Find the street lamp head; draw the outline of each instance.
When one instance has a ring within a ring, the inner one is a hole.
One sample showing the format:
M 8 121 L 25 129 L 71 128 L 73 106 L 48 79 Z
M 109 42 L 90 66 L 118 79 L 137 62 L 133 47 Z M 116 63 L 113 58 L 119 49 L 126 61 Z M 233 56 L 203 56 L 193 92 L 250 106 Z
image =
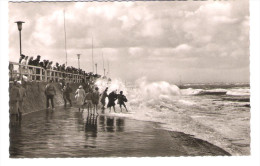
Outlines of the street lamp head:
M 20 32 L 22 29 L 22 23 L 26 23 L 22 21 L 17 21 L 14 23 L 17 23 L 18 29 Z
M 80 54 L 77 54 L 78 59 L 80 59 Z

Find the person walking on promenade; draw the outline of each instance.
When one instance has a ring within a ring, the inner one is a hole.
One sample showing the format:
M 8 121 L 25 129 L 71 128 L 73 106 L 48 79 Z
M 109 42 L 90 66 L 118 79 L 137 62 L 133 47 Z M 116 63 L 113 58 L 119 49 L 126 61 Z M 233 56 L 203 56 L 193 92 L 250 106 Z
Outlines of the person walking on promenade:
M 18 107 L 17 111 L 18 111 L 19 120 L 20 120 L 22 119 L 23 107 L 24 98 L 26 97 L 26 90 L 23 86 L 21 81 L 16 82 L 18 83 L 19 93 L 20 93 L 19 96 Z
M 80 85 L 78 89 L 77 89 L 75 93 L 76 95 L 75 96 L 77 104 L 78 108 L 79 106 L 79 110 L 80 112 L 82 107 L 83 110 L 81 111 L 84 111 L 83 105 L 84 107 L 85 97 L 86 95 L 82 85 Z
M 108 86 L 104 91 L 101 96 L 101 101 L 100 99 L 102 106 L 103 111 L 105 108 L 106 103 L 105 100 L 107 96 L 108 98 L 107 90 L 108 92 Z
M 128 113 L 128 111 L 126 107 L 125 102 L 127 102 L 127 99 L 125 95 L 123 95 L 123 91 L 120 91 L 120 93 L 117 97 L 118 101 L 119 106 L 120 104 L 120 109 L 122 113 L 122 104 Z
M 85 101 L 85 106 L 87 107 L 88 113 L 88 114 L 91 113 L 92 115 L 92 109 L 93 105 L 92 100 L 92 90 L 90 89 L 88 89 L 86 94 Z
M 97 106 L 98 106 L 100 94 L 98 90 L 100 89 L 97 87 L 95 87 L 95 90 L 92 95 L 93 110 L 93 114 L 97 113 L 98 114 Z
M 49 100 L 51 100 L 52 110 L 53 110 L 55 109 L 53 99 L 56 94 L 56 90 L 53 84 L 53 80 L 50 80 L 48 84 L 47 84 L 45 89 L 46 101 L 46 108 L 49 109 Z
M 10 121 L 13 122 L 13 120 L 15 117 L 17 121 L 18 119 L 18 106 L 20 98 L 19 86 L 16 84 L 18 84 L 16 80 L 14 80 L 13 84 L 10 90 L 10 104 L 9 102 L 10 108 Z
M 115 109 L 115 102 L 117 98 L 117 96 L 116 91 L 112 91 L 108 96 L 109 102 L 108 100 L 108 105 L 106 106 L 110 109 L 109 113 L 110 111 L 111 113 L 111 107 L 113 107 L 114 112 L 116 112 Z
M 72 107 L 72 103 L 70 97 L 70 93 L 72 93 L 72 90 L 68 82 L 63 88 L 63 94 L 64 104 L 64 108 L 68 107 L 67 106 L 67 101 L 69 101 L 70 105 L 70 107 Z

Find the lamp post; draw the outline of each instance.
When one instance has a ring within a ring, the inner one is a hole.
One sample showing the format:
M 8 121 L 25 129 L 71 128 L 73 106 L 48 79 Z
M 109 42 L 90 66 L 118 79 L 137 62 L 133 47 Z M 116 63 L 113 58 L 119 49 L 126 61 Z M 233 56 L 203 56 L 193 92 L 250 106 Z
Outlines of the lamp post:
M 78 60 L 78 67 L 80 70 L 80 54 L 77 54 Z
M 21 56 L 22 52 L 21 49 L 22 51 L 21 40 L 21 36 L 22 24 L 26 22 L 20 21 L 16 21 L 15 24 L 16 22 L 18 27 L 19 33 L 20 47 L 20 54 Z

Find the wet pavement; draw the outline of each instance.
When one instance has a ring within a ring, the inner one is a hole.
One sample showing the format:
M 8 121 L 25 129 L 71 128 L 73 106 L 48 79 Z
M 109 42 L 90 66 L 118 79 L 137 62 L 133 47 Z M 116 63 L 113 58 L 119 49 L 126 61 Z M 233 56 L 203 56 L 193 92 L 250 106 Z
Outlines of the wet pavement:
M 178 133 L 172 134 L 164 130 L 160 129 L 158 124 L 150 122 L 143 122 L 120 117 L 116 117 L 108 115 L 92 116 L 87 114 L 87 111 L 81 112 L 74 108 L 65 109 L 61 108 L 54 111 L 46 111 L 46 110 L 35 112 L 25 115 L 21 121 L 11 122 L 10 127 L 10 158 L 45 158 L 68 157 L 124 157 L 167 156 L 198 155 L 227 155 L 222 150 L 215 147 L 216 152 L 201 150 L 196 147 L 195 148 L 196 153 L 192 154 L 187 151 L 192 151 L 191 148 L 188 149 L 181 145 L 181 141 Z M 186 142 L 189 142 L 186 137 L 185 137 Z M 209 145 L 205 148 L 208 149 Z M 191 147 L 190 145 L 184 145 Z

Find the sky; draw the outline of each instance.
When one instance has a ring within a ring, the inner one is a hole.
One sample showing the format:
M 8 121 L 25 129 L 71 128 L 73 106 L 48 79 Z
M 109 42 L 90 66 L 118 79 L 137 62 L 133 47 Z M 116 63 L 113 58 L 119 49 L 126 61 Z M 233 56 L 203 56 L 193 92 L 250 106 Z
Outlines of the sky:
M 249 82 L 249 28 L 249 2 L 245 0 L 238 1 L 207 1 L 135 2 L 45 2 L 9 3 L 9 60 L 17 62 L 19 58 L 19 32 L 15 21 L 24 21 L 22 32 L 22 53 L 29 56 L 41 55 L 43 59 L 48 59 L 61 64 L 66 63 L 64 25 L 64 9 L 65 13 L 68 65 L 78 67 L 77 54 L 81 54 L 80 67 L 87 72 L 92 72 L 92 36 L 93 38 L 93 51 L 94 63 L 97 63 L 98 74 L 103 75 L 103 65 L 107 72 L 109 63 L 109 77 L 114 78 L 119 78 L 125 81 L 133 81 L 145 77 L 150 81 L 165 81 L 173 83 L 200 83 L 223 82 Z

